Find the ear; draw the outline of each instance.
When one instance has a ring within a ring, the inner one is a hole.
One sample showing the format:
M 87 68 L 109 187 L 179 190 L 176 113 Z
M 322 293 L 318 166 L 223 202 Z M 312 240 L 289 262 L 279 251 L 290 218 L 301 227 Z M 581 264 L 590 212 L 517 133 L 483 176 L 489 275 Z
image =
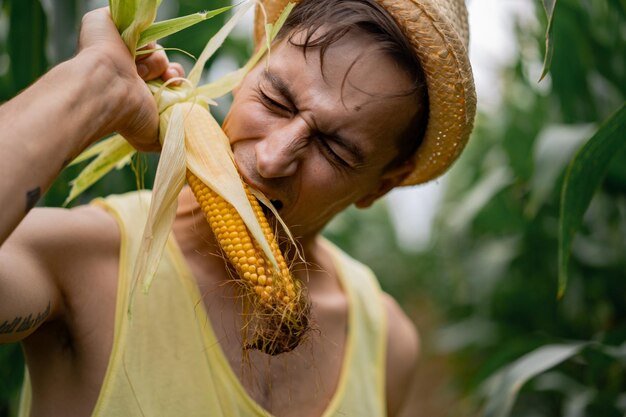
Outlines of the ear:
M 415 164 L 412 158 L 411 159 L 398 166 L 387 171 L 381 176 L 378 186 L 370 193 L 359 200 L 355 202 L 355 206 L 362 209 L 370 207 L 373 203 L 392 189 L 402 182 L 405 177 L 414 170 Z

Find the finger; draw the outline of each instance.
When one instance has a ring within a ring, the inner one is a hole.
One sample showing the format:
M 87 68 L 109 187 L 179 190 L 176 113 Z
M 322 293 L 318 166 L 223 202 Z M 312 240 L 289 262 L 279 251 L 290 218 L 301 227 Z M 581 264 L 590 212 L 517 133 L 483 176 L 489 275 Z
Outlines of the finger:
M 105 42 L 119 42 L 119 35 L 115 26 L 111 19 L 108 6 L 103 8 L 95 9 L 87 13 L 82 17 L 79 34 L 78 51 L 88 47 Z
M 147 58 L 141 61 L 136 63 L 137 67 L 137 72 L 143 80 L 147 81 L 155 79 L 159 77 L 168 69 L 168 65 L 169 61 L 164 51 L 156 51 L 148 56 Z
M 159 45 L 155 43 L 157 42 L 151 42 L 146 45 L 138 50 L 138 52 L 142 51 L 151 50 L 157 49 L 162 47 Z M 136 62 L 140 62 L 145 60 L 149 58 L 154 52 L 153 53 L 141 54 L 136 55 L 135 60 Z
M 185 73 L 184 69 L 181 64 L 174 62 L 170 62 L 167 70 L 160 76 L 164 81 L 168 81 L 170 79 L 175 78 L 179 78 L 184 77 Z M 183 82 L 179 81 L 173 81 L 170 85 L 177 86 Z

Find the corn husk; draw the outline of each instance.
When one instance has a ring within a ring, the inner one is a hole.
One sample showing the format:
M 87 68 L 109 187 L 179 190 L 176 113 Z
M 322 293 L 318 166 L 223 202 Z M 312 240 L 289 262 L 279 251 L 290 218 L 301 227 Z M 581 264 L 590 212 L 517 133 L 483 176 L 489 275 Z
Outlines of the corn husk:
M 80 155 L 69 165 L 73 165 L 96 155 L 96 158 L 87 165 L 74 180 L 70 182 L 71 186 L 71 190 L 63 205 L 66 205 L 84 191 L 113 169 L 120 169 L 130 163 L 132 157 L 137 151 L 120 135 L 114 135 Z
M 275 25 L 267 25 L 268 34 L 266 43 L 249 61 L 244 67 L 211 84 L 199 85 L 203 66 L 221 45 L 237 23 L 255 3 L 251 1 L 243 5 L 225 25 L 210 40 L 182 86 L 173 87 L 161 81 L 147 83 L 155 98 L 160 115 L 160 125 L 162 149 L 156 176 L 148 219 L 144 232 L 134 275 L 135 283 L 142 282 L 144 291 L 149 289 L 175 218 L 178 195 L 184 183 L 185 168 L 189 170 L 236 208 L 250 232 L 270 261 L 277 267 L 276 260 L 249 203 L 236 167 L 228 139 L 210 113 L 206 110 L 205 122 L 215 125 L 216 137 L 193 143 L 184 139 L 184 117 L 193 105 L 211 103 L 213 99 L 229 92 L 239 84 L 245 75 L 260 60 L 295 4 L 289 4 Z M 152 24 L 160 1 L 152 0 L 146 1 L 110 0 L 111 13 L 128 47 L 134 53 L 137 47 L 156 39 L 161 34 L 170 34 L 190 24 L 216 15 L 229 8 L 225 8 L 206 13 L 202 18 L 194 16 Z M 112 138 L 95 145 L 79 156 L 74 162 L 86 160 L 90 157 L 97 157 L 75 180 L 68 201 L 74 198 L 118 164 L 127 164 L 134 150 L 121 136 L 117 135 Z M 265 197 L 259 199 L 273 209 Z M 276 218 L 284 225 L 275 210 Z
M 177 198 L 185 182 L 186 162 L 184 140 L 184 108 L 181 103 L 173 106 L 167 127 L 160 160 L 157 169 L 149 212 L 140 247 L 139 255 L 134 272 L 133 291 L 139 280 L 143 278 L 144 291 L 148 290 L 158 267 L 164 248 L 176 214 L 177 204 Z

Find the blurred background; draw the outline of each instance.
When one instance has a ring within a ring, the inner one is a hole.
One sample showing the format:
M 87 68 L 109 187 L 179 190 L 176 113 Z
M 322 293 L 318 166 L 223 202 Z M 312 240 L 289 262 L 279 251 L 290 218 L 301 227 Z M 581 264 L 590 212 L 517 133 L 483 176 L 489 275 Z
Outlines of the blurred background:
M 483 416 L 556 417 L 625 417 L 626 411 L 626 146 L 617 152 L 573 242 L 567 291 L 557 300 L 557 258 L 560 192 L 566 166 L 577 150 L 623 105 L 626 94 L 626 0 L 559 0 L 552 24 L 554 52 L 550 74 L 540 83 L 547 23 L 543 0 L 470 0 L 471 54 L 480 104 L 475 131 L 464 154 L 447 175 L 429 185 L 395 191 L 369 210 L 350 209 L 330 224 L 325 235 L 375 270 L 384 289 L 396 297 L 420 330 L 422 349 L 420 365 L 405 417 Z M 81 16 L 90 9 L 106 5 L 106 1 L 72 0 L 0 0 L 0 103 L 16 95 L 49 68 L 73 55 Z M 14 416 L 25 365 L 18 345 L 0 346 L 0 417 Z M 144 155 L 130 168 L 112 173 L 73 203 L 82 204 L 97 196 L 137 189 L 136 171 L 145 174 L 145 185 L 150 188 L 158 155 Z M 205 79 L 212 80 L 242 65 L 251 53 L 250 19 L 236 30 L 206 68 Z M 226 17 L 222 15 L 162 41 L 163 46 L 182 48 L 196 57 Z M 158 20 L 228 5 L 230 0 L 163 0 Z M 68 183 L 81 168 L 73 167 L 65 171 L 40 202 L 47 206 L 60 206 L 69 192 Z M 518 365 L 528 376 L 506 394 L 492 390 L 494 374 Z M 532 354 L 539 348 L 583 342 L 585 347 L 559 361 L 543 361 Z M 170 57 L 190 68 L 194 61 L 182 53 L 170 52 Z M 512 405 L 499 414 L 490 406 L 496 401 L 510 401 Z M 219 119 L 224 116 L 230 101 L 226 96 L 215 110 Z M 620 131 L 626 141 L 626 129 Z

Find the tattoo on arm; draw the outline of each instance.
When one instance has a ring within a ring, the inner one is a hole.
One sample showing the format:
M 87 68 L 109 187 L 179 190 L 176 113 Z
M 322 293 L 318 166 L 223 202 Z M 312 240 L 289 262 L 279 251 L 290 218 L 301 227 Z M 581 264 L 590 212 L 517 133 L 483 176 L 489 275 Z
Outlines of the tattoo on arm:
M 8 334 L 26 331 L 36 327 L 40 324 L 47 318 L 50 313 L 51 306 L 49 301 L 47 308 L 43 311 L 38 314 L 33 318 L 33 314 L 28 314 L 30 315 L 24 317 L 20 316 L 17 317 L 11 321 L 6 320 L 2 323 L 0 323 L 0 334 Z
M 35 206 L 41 195 L 41 189 L 40 187 L 36 187 L 26 193 L 26 213 L 27 213 Z

